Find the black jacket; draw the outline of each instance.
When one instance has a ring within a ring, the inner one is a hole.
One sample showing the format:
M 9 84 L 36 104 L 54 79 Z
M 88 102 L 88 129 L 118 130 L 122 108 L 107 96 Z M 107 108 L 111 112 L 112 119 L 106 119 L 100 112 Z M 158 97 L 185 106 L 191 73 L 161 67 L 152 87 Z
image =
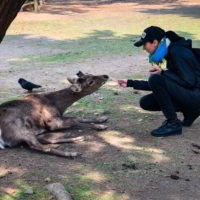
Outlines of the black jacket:
M 200 88 L 200 49 L 192 49 L 192 44 L 191 40 L 185 40 L 183 37 L 180 41 L 172 42 L 168 48 L 168 54 L 165 58 L 167 61 L 167 70 L 163 71 L 162 75 L 171 80 L 174 81 L 181 86 L 185 88 Z M 151 90 L 147 81 L 129 80 L 127 86 L 129 87 L 133 87 L 134 89 L 151 91 Z
M 167 70 L 163 72 L 163 76 L 165 76 L 174 81 L 178 84 L 186 88 L 200 88 L 200 62 L 198 62 L 197 57 L 194 53 L 192 49 L 192 44 L 191 40 L 187 40 L 183 39 L 182 40 L 175 42 L 171 43 L 168 50 L 168 54 L 166 58 L 167 62 Z

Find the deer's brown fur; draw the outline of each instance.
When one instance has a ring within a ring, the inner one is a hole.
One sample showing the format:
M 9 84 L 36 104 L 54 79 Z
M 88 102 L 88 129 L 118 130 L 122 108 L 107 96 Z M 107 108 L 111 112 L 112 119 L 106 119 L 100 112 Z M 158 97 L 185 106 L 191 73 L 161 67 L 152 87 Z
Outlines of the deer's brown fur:
M 47 131 L 53 131 L 61 129 L 69 128 L 78 124 L 78 120 L 71 118 L 64 118 L 63 113 L 67 107 L 71 106 L 75 102 L 81 98 L 94 92 L 99 88 L 107 81 L 108 77 L 107 75 L 96 76 L 89 74 L 84 74 L 81 72 L 78 73 L 78 78 L 72 79 L 67 79 L 72 83 L 68 88 L 54 92 L 41 94 L 36 94 L 27 96 L 20 100 L 15 100 L 4 103 L 0 105 L 0 148 L 4 148 L 7 146 L 12 147 L 17 145 L 23 142 L 27 143 L 30 148 L 44 152 L 60 156 L 69 157 L 73 157 L 77 156 L 77 153 L 63 152 L 59 150 L 47 147 L 41 143 L 42 141 L 38 135 Z M 66 139 L 64 138 L 59 140 L 54 141 L 54 143 L 72 142 L 82 138 L 78 138 Z M 44 143 L 47 143 L 46 139 Z

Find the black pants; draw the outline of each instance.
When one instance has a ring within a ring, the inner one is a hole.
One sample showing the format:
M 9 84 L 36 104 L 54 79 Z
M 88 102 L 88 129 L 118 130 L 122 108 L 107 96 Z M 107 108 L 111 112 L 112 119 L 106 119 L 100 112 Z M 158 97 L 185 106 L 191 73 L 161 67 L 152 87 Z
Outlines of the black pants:
M 177 118 L 176 112 L 190 113 L 199 112 L 200 110 L 200 89 L 196 88 L 197 89 L 191 89 L 185 88 L 179 85 L 175 82 L 167 78 L 162 75 L 156 74 L 152 75 L 151 75 L 148 82 L 151 89 L 153 93 L 147 95 L 142 97 L 140 100 L 140 105 L 143 109 L 151 111 L 162 111 L 168 120 L 172 120 Z

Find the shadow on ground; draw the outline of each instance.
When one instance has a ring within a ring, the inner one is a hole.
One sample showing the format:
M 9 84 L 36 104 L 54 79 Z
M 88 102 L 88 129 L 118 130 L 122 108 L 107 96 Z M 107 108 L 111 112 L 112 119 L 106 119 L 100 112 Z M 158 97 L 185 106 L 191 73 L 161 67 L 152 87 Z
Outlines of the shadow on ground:
M 174 14 L 179 15 L 183 17 L 187 17 L 198 18 L 200 17 L 200 5 L 186 5 L 182 3 L 178 0 L 159 0 L 161 1 L 153 0 L 123 0 L 125 1 L 119 0 L 104 0 L 100 1 L 96 0 L 91 0 L 85 1 L 79 0 L 77 1 L 71 0 L 62 1 L 64 0 L 56 1 L 49 0 L 45 6 L 43 6 L 40 12 L 44 12 L 54 14 L 58 14 L 65 15 L 71 13 L 85 13 L 89 12 L 91 8 L 97 8 L 102 5 L 110 5 L 118 3 L 132 3 L 133 9 L 137 9 L 138 11 L 139 12 L 157 15 L 158 14 L 163 14 L 165 15 L 170 14 Z M 164 6 L 155 9 L 153 8 L 154 4 L 156 6 Z M 150 4 L 150 8 L 145 8 Z M 144 8 L 141 6 L 145 6 Z
M 200 17 L 200 5 L 194 5 L 189 6 L 185 5 L 178 5 L 174 6 L 171 6 L 171 8 L 151 9 L 145 9 L 142 11 L 140 11 L 140 12 L 148 14 L 158 15 L 162 14 L 163 15 L 178 15 L 182 17 L 188 17 L 195 18 L 199 19 Z
M 141 110 L 138 105 L 139 98 L 145 94 L 133 94 L 132 90 L 126 91 L 111 84 L 102 89 L 95 95 L 87 98 L 79 104 L 74 106 L 70 114 L 84 116 L 88 116 L 87 112 L 94 116 L 96 111 L 103 108 L 110 119 L 108 123 L 109 128 L 105 131 L 99 132 L 89 129 L 71 129 L 66 131 L 66 136 L 75 136 L 84 135 L 86 140 L 77 144 L 72 144 L 62 145 L 58 147 L 64 151 L 77 151 L 83 154 L 82 158 L 78 158 L 74 160 L 68 160 L 31 151 L 23 147 L 19 148 L 0 150 L 0 182 L 2 194 L 0 198 L 7 198 L 6 194 L 12 199 L 22 200 L 23 199 L 45 200 L 50 198 L 46 191 L 41 190 L 47 183 L 47 177 L 52 182 L 62 182 L 72 195 L 74 200 L 151 200 L 187 199 L 196 200 L 199 198 L 199 156 L 192 151 L 191 142 L 200 143 L 197 134 L 199 131 L 199 121 L 196 122 L 193 127 L 184 130 L 184 135 L 165 138 L 154 138 L 150 136 L 150 131 L 160 125 L 164 119 L 162 113 L 151 113 Z M 130 40 L 136 38 L 136 35 L 127 35 L 123 37 L 115 37 L 115 33 L 106 29 L 105 31 L 95 31 L 91 33 L 87 37 L 72 41 L 59 41 L 42 38 L 42 43 L 37 39 L 31 39 L 24 35 L 20 36 L 25 42 L 32 46 L 36 43 L 54 50 L 58 47 L 64 51 L 57 52 L 58 56 L 51 59 L 56 53 L 47 51 L 46 54 L 38 55 L 39 50 L 26 60 L 19 63 L 15 62 L 15 68 L 18 64 L 26 66 L 24 73 L 28 73 L 37 80 L 43 80 L 41 71 L 33 67 L 33 63 L 43 67 L 44 62 L 51 63 L 58 70 L 60 66 L 59 62 L 63 63 L 67 62 L 70 56 L 79 55 L 80 48 L 89 49 L 86 58 L 90 55 L 100 57 L 104 57 L 107 52 L 116 54 L 122 52 L 127 53 L 127 43 L 131 45 Z M 47 68 L 49 72 L 48 78 L 43 81 L 49 84 L 63 86 L 63 83 L 58 83 L 59 79 L 64 79 L 67 72 L 78 71 L 69 65 L 65 68 L 62 68 L 59 75 L 54 72 L 53 68 Z M 98 66 L 100 72 L 114 74 L 114 66 L 103 68 L 104 63 Z M 29 196 L 23 192 L 28 188 L 32 188 L 35 196 Z M 20 74 L 22 68 L 19 68 L 13 72 L 15 76 Z M 15 58 L 24 58 L 23 54 L 19 55 L 14 50 Z M 95 65 L 87 69 L 91 73 L 96 70 Z M 127 76 L 134 72 L 130 69 L 126 72 Z M 66 55 L 66 46 L 71 53 Z M 13 43 L 12 38 L 8 38 L 8 42 Z M 180 33 L 192 37 L 189 33 Z M 83 108 L 81 111 L 75 112 L 79 108 Z M 85 53 L 80 53 L 82 59 Z M 6 75 L 11 77 L 11 72 Z M 19 38 L 15 38 L 17 43 Z M 15 93 L 21 93 L 16 90 Z

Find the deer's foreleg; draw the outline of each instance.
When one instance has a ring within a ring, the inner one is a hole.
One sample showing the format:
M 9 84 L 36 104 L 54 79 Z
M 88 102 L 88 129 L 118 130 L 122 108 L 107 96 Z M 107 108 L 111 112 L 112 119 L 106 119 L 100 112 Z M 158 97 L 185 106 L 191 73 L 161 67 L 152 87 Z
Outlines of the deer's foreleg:
M 97 130 L 104 130 L 108 127 L 107 126 L 99 124 L 89 123 L 88 121 L 88 123 L 83 125 L 83 124 L 79 122 L 77 118 L 53 118 L 53 119 L 46 122 L 46 126 L 49 130 L 53 131 L 61 129 L 65 129 L 73 127 L 82 127 L 91 128 Z
M 52 118 L 49 120 L 45 122 L 46 128 L 49 130 L 53 131 L 57 130 L 70 128 L 79 124 L 79 122 L 75 119 L 67 119 L 59 117 L 55 118 Z
M 87 118 L 75 117 L 65 117 L 65 119 L 73 119 L 81 123 L 93 123 L 97 124 L 106 122 L 108 119 L 108 117 L 106 116 L 102 116 L 100 117 L 93 118 L 91 119 Z

